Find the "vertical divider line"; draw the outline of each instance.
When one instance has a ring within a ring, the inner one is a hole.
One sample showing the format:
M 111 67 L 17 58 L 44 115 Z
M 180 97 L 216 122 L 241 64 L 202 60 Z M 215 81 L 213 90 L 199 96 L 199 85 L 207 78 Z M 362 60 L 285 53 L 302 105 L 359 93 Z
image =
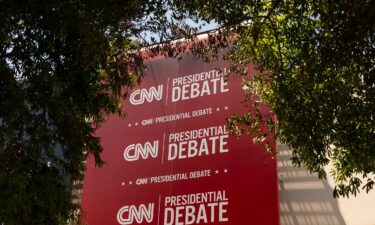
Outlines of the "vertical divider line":
M 162 165 L 164 162 L 164 154 L 165 140 L 165 131 L 163 134 L 163 140 L 162 153 Z
M 161 195 L 159 195 L 159 199 L 158 208 L 158 220 L 157 224 L 159 225 L 160 221 L 160 209 L 161 199 Z
M 166 96 L 166 100 L 165 104 L 166 102 L 165 106 L 169 105 L 168 104 L 168 98 L 169 84 L 169 77 L 167 77 L 167 85 Z

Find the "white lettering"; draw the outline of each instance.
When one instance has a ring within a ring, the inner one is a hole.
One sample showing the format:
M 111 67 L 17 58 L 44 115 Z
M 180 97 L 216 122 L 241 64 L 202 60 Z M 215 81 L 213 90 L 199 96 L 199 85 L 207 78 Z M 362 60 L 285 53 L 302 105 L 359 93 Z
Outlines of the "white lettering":
M 147 142 L 143 145 L 139 143 L 129 145 L 124 151 L 124 156 L 125 160 L 130 161 L 134 161 L 138 160 L 140 156 L 144 159 L 146 159 L 150 156 L 149 155 L 153 158 L 156 158 L 158 154 L 158 140 L 156 140 L 153 142 L 153 146 L 150 142 Z
M 154 203 L 149 203 L 147 209 L 146 205 L 142 204 L 137 208 L 137 207 L 133 205 L 121 207 L 117 214 L 117 220 L 119 224 L 124 225 L 133 224 L 134 220 L 138 223 L 143 223 L 143 219 L 144 220 L 150 224 L 153 220 L 154 207 Z
M 152 102 L 154 99 L 158 101 L 162 99 L 163 89 L 163 85 L 158 85 L 157 90 L 155 87 L 151 87 L 148 91 L 147 89 L 143 89 L 137 90 L 132 93 L 130 97 L 130 103 L 134 105 L 138 105 L 142 104 L 146 101 L 148 102 Z

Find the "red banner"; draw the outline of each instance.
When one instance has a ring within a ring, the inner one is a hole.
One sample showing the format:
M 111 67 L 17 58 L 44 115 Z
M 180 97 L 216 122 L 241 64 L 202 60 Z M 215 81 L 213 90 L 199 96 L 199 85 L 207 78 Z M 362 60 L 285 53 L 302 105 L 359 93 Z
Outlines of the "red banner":
M 277 174 L 275 160 L 268 155 L 261 146 L 253 144 L 249 136 L 234 137 L 228 131 L 226 120 L 233 113 L 243 114 L 246 109 L 241 102 L 244 96 L 240 78 L 231 75 L 227 80 L 227 66 L 226 62 L 205 63 L 185 54 L 181 59 L 162 59 L 146 62 L 147 69 L 145 77 L 140 87 L 131 94 L 125 105 L 126 118 L 111 116 L 97 133 L 101 138 L 101 143 L 104 148 L 102 157 L 107 163 L 101 168 L 95 168 L 93 160 L 89 159 L 85 176 L 82 200 L 83 214 L 83 221 L 89 225 L 134 224 L 172 225 L 205 224 L 240 225 L 246 224 L 263 225 L 279 225 Z

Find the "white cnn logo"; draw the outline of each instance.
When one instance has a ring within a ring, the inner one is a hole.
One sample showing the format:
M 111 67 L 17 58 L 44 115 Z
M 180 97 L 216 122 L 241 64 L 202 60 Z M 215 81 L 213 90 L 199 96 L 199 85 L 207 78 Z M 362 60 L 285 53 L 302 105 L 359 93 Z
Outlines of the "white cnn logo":
M 138 223 L 143 223 L 144 219 L 147 223 L 151 223 L 153 219 L 154 205 L 154 203 L 149 203 L 147 209 L 146 205 L 142 204 L 137 208 L 137 207 L 133 205 L 127 206 L 122 207 L 118 212 L 117 215 L 117 221 L 122 225 L 133 224 L 134 220 Z
M 155 87 L 151 87 L 149 90 L 145 89 L 136 90 L 131 94 L 130 99 L 131 104 L 135 105 L 139 105 L 144 103 L 145 101 L 150 102 L 152 102 L 154 99 L 159 101 L 160 100 L 162 99 L 163 87 L 163 85 L 159 85 L 157 88 L 157 90 Z
M 152 145 L 150 142 L 145 142 L 145 144 L 143 145 L 139 143 L 129 145 L 124 151 L 124 156 L 125 160 L 130 161 L 134 161 L 138 160 L 140 156 L 144 159 L 146 159 L 150 156 L 149 155 L 154 158 L 156 158 L 158 154 L 158 140 L 155 140 Z

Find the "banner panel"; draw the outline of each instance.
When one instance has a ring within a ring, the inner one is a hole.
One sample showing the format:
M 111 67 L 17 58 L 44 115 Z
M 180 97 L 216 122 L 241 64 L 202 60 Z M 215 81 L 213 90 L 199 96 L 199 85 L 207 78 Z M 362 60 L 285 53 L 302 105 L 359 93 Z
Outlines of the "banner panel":
M 107 163 L 101 168 L 95 168 L 93 160 L 89 158 L 85 175 L 82 202 L 84 212 L 83 221 L 89 225 L 128 224 L 179 225 L 198 224 L 208 224 L 237 225 L 247 224 L 262 225 L 279 225 L 276 161 L 259 146 L 252 143 L 250 136 L 235 137 L 228 132 L 226 120 L 233 113 L 243 114 L 246 110 L 242 102 L 244 95 L 241 86 L 241 79 L 235 76 L 227 76 L 227 64 L 222 61 L 207 64 L 186 54 L 180 59 L 162 59 L 146 62 L 147 69 L 145 77 L 140 87 L 131 94 L 125 105 L 126 118 L 111 116 L 97 133 L 101 138 L 101 143 L 104 148 L 102 157 Z

